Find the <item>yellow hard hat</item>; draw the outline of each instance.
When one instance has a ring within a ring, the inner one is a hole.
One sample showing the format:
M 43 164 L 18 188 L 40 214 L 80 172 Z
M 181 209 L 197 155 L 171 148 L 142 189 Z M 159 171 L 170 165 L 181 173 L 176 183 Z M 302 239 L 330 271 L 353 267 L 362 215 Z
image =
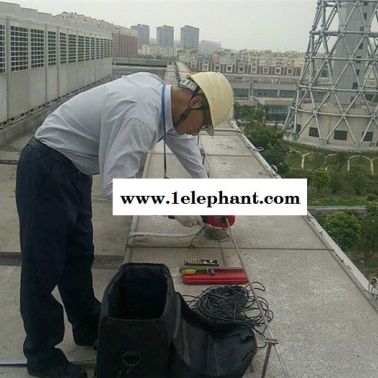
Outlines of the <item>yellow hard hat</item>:
M 234 102 L 233 91 L 230 84 L 223 74 L 216 72 L 200 72 L 188 76 L 189 79 L 196 83 L 203 93 L 208 103 L 211 117 L 211 125 L 209 125 L 208 133 L 214 136 L 214 128 L 226 120 L 227 120 L 233 107 Z

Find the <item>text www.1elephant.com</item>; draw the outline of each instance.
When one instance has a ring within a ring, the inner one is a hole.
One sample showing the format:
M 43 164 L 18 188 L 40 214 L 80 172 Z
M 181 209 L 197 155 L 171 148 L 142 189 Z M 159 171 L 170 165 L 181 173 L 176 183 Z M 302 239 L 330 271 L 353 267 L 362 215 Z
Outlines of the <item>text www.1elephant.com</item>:
M 223 214 L 246 215 L 307 215 L 307 183 L 305 179 L 114 179 L 113 184 L 113 215 L 216 215 Z

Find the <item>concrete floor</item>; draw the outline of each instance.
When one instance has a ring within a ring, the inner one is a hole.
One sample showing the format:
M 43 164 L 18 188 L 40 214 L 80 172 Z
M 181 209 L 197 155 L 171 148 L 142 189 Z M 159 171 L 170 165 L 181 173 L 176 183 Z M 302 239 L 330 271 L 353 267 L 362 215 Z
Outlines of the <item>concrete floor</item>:
M 335 258 L 331 248 L 321 234 L 312 228 L 306 217 L 261 217 L 238 217 L 232 233 L 240 249 L 243 261 L 252 280 L 262 282 L 266 289 L 264 295 L 274 313 L 274 319 L 270 326 L 273 336 L 279 340 L 277 350 L 291 377 L 376 377 L 378 369 L 378 319 L 377 312 L 362 293 L 358 282 L 352 279 Z M 189 287 L 182 284 L 178 269 L 185 259 L 202 257 L 217 258 L 227 266 L 241 266 L 231 240 L 220 242 L 208 240 L 202 235 L 195 240 L 192 248 L 188 248 L 191 240 L 190 236 L 178 238 L 173 235 L 185 234 L 184 228 L 162 217 L 138 217 L 131 232 L 146 233 L 156 232 L 171 233 L 172 237 L 161 238 L 149 236 L 135 238 L 127 250 L 126 261 L 139 262 L 163 262 L 170 268 L 177 290 L 185 294 L 198 295 L 204 287 Z M 266 177 L 270 175 L 237 133 L 231 129 L 213 137 L 201 134 L 201 142 L 206 150 L 211 177 Z M 161 177 L 163 160 L 160 146 L 156 146 L 145 168 L 146 177 Z M 260 377 L 265 356 L 265 350 L 259 350 L 246 377 Z M 267 373 L 267 377 L 282 377 L 286 375 L 276 355 L 272 352 Z M 174 156 L 170 154 L 168 163 L 170 177 L 188 177 L 186 173 L 178 163 Z M 227 133 L 231 142 L 227 146 Z
M 233 228 L 233 234 L 240 248 L 243 261 L 252 280 L 262 282 L 266 289 L 264 295 L 274 313 L 274 318 L 270 325 L 273 336 L 279 340 L 277 352 L 287 369 L 289 377 L 340 377 L 347 378 L 364 377 L 378 377 L 378 315 L 373 305 L 369 301 L 360 284 L 334 255 L 333 250 L 321 234 L 314 230 L 306 217 L 239 217 Z M 199 294 L 205 287 L 183 285 L 178 270 L 184 259 L 199 257 L 217 258 L 227 266 L 240 266 L 232 241 L 219 242 L 206 239 L 202 233 L 189 248 L 193 232 L 164 217 L 142 217 L 134 218 L 132 230 L 130 217 L 112 217 L 111 212 L 111 202 L 102 200 L 99 179 L 95 177 L 93 191 L 93 210 L 95 255 L 94 285 L 97 296 L 101 298 L 107 284 L 123 261 L 164 263 L 169 267 L 174 279 L 176 290 L 183 294 Z M 18 220 L 15 206 L 14 193 L 16 166 L 0 165 L 0 360 L 21 359 L 24 333 L 19 311 L 19 263 Z M 201 135 L 201 142 L 206 151 L 207 159 L 206 163 L 211 177 L 245 177 L 258 178 L 271 177 L 271 172 L 235 129 L 225 124 L 226 129 L 213 136 Z M 78 360 L 95 359 L 95 351 L 75 346 L 68 323 L 66 335 L 61 347 L 70 358 Z M 146 163 L 145 172 L 146 177 L 162 177 L 163 158 L 161 146 L 156 146 Z M 17 159 L 22 147 L 31 136 L 27 135 L 13 142 L 0 150 L 0 159 Z M 266 377 L 285 377 L 284 371 L 276 353 L 272 351 Z M 250 369 L 245 376 L 251 378 L 260 377 L 266 350 L 259 350 Z M 24 368 L 0 367 L 0 377 L 19 378 L 28 376 Z M 171 154 L 168 158 L 169 176 L 174 177 L 188 177 L 186 173 Z M 125 251 L 129 231 L 145 233 L 164 233 L 172 236 L 140 236 L 131 240 Z M 88 371 L 91 377 L 93 367 L 89 366 Z

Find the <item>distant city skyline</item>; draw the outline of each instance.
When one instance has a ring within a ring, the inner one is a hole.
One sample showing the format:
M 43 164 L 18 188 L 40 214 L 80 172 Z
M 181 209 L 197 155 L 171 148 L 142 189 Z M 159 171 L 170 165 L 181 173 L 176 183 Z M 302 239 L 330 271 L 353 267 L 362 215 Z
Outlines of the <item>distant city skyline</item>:
M 64 0 L 52 2 L 48 0 L 8 0 L 7 2 L 18 4 L 22 7 L 34 8 L 41 12 L 56 14 L 63 12 L 74 12 L 128 27 L 138 24 L 145 24 L 150 26 L 150 37 L 156 40 L 156 28 L 163 25 L 169 25 L 174 27 L 174 40 L 180 40 L 180 29 L 185 25 L 190 25 L 200 29 L 199 40 L 207 40 L 221 43 L 222 47 L 238 50 L 248 49 L 280 51 L 295 50 L 304 52 L 307 46 L 308 34 L 314 18 L 317 0 L 311 0 L 184 0 Z

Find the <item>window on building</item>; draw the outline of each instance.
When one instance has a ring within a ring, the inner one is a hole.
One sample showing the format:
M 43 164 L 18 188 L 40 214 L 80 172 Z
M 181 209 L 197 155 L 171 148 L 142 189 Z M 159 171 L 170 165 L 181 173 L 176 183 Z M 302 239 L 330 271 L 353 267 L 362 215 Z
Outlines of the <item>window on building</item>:
M 264 66 L 263 69 L 263 74 L 269 74 L 269 67 Z
M 288 68 L 287 71 L 287 75 L 288 75 L 292 76 L 294 71 L 293 70 L 292 68 Z
M 353 82 L 352 87 L 352 89 L 357 89 L 358 87 L 358 83 L 357 82 Z
M 359 76 L 360 72 L 360 70 L 358 69 L 356 69 L 356 75 Z
M 45 56 L 44 47 L 44 31 L 42 30 L 31 29 L 31 68 L 36 68 L 45 66 L 44 65 Z
M 214 71 L 219 72 L 220 70 L 220 65 L 219 64 L 215 64 L 214 67 Z
M 364 141 L 366 141 L 371 142 L 373 139 L 373 132 L 367 132 L 363 140 Z M 363 132 L 362 135 L 363 137 Z
M 48 65 L 51 66 L 56 65 L 57 61 L 57 57 L 56 40 L 56 32 L 50 31 L 48 31 Z
M 357 64 L 361 63 L 361 59 L 360 61 L 361 57 L 362 56 L 356 56 L 356 64 Z
M 296 91 L 294 90 L 280 90 L 279 97 L 286 98 L 292 98 L 296 95 Z
M 267 105 L 266 110 L 267 108 L 266 116 L 266 120 L 269 122 L 282 122 L 286 119 L 288 111 L 288 106 L 282 105 Z
M 60 64 L 66 64 L 67 62 L 67 34 L 65 33 L 60 33 Z
M 261 97 L 278 97 L 278 90 L 268 89 L 255 89 L 253 92 L 254 96 Z
M 101 54 L 100 47 L 100 39 L 98 38 L 96 38 L 96 59 L 100 59 Z
M 78 36 L 78 62 L 82 62 L 84 61 L 85 51 L 85 40 L 84 36 Z
M 10 31 L 11 29 L 11 70 L 16 71 L 28 69 L 28 29 L 19 27 L 11 26 Z
M 235 88 L 233 89 L 234 93 L 234 96 L 240 98 L 248 98 L 249 96 L 249 89 L 247 88 Z
M 281 67 L 275 67 L 275 75 L 281 75 Z
M 5 26 L 1 25 L 0 26 L 0 74 L 5 72 Z
M 95 38 L 93 37 L 91 37 L 91 60 L 94 60 L 95 58 Z
M 257 66 L 252 66 L 251 68 L 251 72 L 252 74 L 256 74 L 257 72 Z
M 90 59 L 90 37 L 86 36 L 85 39 L 85 61 L 89 61 Z
M 347 133 L 349 132 L 341 130 L 336 130 L 334 133 L 334 140 L 347 140 Z
M 109 57 L 112 57 L 112 40 L 109 40 Z
M 226 68 L 226 72 L 231 73 L 233 72 L 233 65 L 227 65 Z
M 77 45 L 76 47 L 77 41 L 77 36 L 72 34 L 69 34 L 68 37 L 68 63 L 75 63 L 77 60 Z
M 238 73 L 244 73 L 244 66 L 238 66 Z
M 363 16 L 364 20 L 367 20 L 367 12 L 363 12 Z
M 309 136 L 312 137 L 319 137 L 319 132 L 317 128 L 315 127 L 310 127 L 309 130 Z
M 208 71 L 209 67 L 208 63 L 203 63 L 202 68 L 203 71 Z

